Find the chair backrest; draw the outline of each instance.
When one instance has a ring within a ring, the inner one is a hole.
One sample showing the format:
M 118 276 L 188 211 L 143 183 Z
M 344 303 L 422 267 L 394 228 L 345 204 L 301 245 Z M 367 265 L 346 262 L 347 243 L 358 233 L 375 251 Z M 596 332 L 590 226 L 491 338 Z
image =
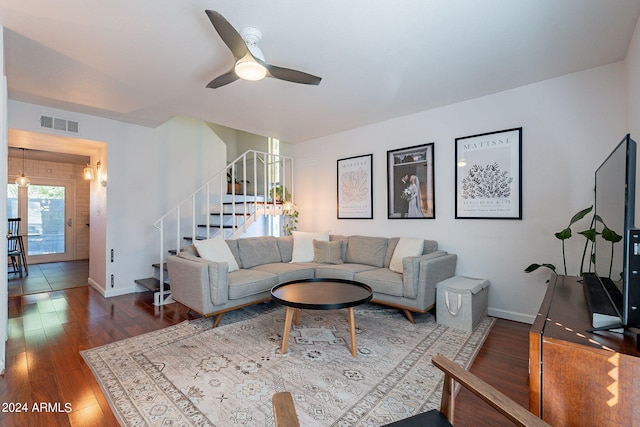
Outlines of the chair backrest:
M 8 253 L 14 252 L 18 250 L 18 240 L 12 237 L 19 236 L 19 229 L 21 218 L 8 218 L 8 229 L 7 233 L 8 245 Z
M 15 236 L 19 235 L 19 230 L 21 219 L 22 218 L 9 218 L 8 221 L 8 231 L 7 236 Z
M 490 385 L 461 367 L 454 362 L 441 355 L 435 355 L 431 358 L 433 364 L 445 373 L 440 410 L 434 410 L 392 423 L 393 426 L 407 426 L 422 425 L 421 421 L 427 419 L 424 415 L 436 415 L 452 424 L 454 417 L 455 384 L 456 382 L 483 400 L 517 426 L 530 427 L 551 427 L 551 426 Z M 287 392 L 281 392 L 273 395 L 272 400 L 276 425 L 278 427 L 298 426 L 299 424 L 291 394 Z M 434 420 L 430 416 L 428 420 Z M 435 423 L 432 425 L 444 425 Z

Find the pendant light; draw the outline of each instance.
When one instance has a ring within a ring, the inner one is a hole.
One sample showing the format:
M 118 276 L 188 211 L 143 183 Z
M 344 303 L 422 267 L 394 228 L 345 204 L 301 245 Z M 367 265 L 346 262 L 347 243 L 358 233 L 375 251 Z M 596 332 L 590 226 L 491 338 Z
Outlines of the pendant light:
M 26 177 L 24 173 L 25 169 L 25 150 L 26 149 L 22 148 L 23 160 L 23 165 L 22 172 L 21 176 L 16 179 L 15 183 L 20 187 L 28 187 L 30 184 L 30 179 Z

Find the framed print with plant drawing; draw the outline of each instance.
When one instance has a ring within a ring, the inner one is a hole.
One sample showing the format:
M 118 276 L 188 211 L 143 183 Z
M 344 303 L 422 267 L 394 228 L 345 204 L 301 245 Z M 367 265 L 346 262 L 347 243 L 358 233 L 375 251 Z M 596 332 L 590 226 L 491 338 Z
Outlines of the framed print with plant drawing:
M 387 151 L 388 219 L 435 219 L 434 158 L 434 143 Z
M 337 219 L 373 219 L 373 205 L 372 201 L 373 197 L 372 176 L 372 154 L 371 154 L 337 160 Z
M 522 127 L 459 138 L 455 139 L 455 180 L 456 192 L 455 219 L 522 219 L 522 173 L 521 169 Z

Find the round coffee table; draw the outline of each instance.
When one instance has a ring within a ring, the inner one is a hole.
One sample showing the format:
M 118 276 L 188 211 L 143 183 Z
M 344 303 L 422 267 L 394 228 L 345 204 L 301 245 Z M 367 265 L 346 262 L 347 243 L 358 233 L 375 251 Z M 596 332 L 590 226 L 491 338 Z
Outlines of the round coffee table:
M 355 327 L 355 316 L 353 307 L 366 303 L 372 299 L 372 289 L 367 285 L 353 281 L 337 279 L 326 279 L 317 278 L 303 280 L 291 281 L 274 286 L 271 290 L 272 298 L 277 302 L 286 306 L 286 314 L 281 353 L 286 353 L 292 321 L 295 311 L 295 325 L 299 324 L 299 309 L 325 310 L 348 309 L 351 344 L 351 352 L 354 358 L 357 354 Z

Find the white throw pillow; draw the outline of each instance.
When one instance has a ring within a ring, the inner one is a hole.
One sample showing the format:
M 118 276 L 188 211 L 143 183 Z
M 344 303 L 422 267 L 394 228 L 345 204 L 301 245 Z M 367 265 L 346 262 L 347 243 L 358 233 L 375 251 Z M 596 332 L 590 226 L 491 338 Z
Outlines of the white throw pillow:
M 210 239 L 204 240 L 195 240 L 193 243 L 197 250 L 200 257 L 207 260 L 217 262 L 227 262 L 229 266 L 228 271 L 231 272 L 239 269 L 238 264 L 229 247 L 221 236 L 217 236 Z
M 422 255 L 424 244 L 424 239 L 419 239 L 405 238 L 401 237 L 399 240 L 397 245 L 394 250 L 389 268 L 394 272 L 403 273 L 403 266 L 402 259 L 405 257 L 410 257 Z
M 301 262 L 313 262 L 314 258 L 314 253 L 313 240 L 325 241 L 329 241 L 329 231 L 321 232 L 310 232 L 292 231 L 293 240 L 292 263 Z

